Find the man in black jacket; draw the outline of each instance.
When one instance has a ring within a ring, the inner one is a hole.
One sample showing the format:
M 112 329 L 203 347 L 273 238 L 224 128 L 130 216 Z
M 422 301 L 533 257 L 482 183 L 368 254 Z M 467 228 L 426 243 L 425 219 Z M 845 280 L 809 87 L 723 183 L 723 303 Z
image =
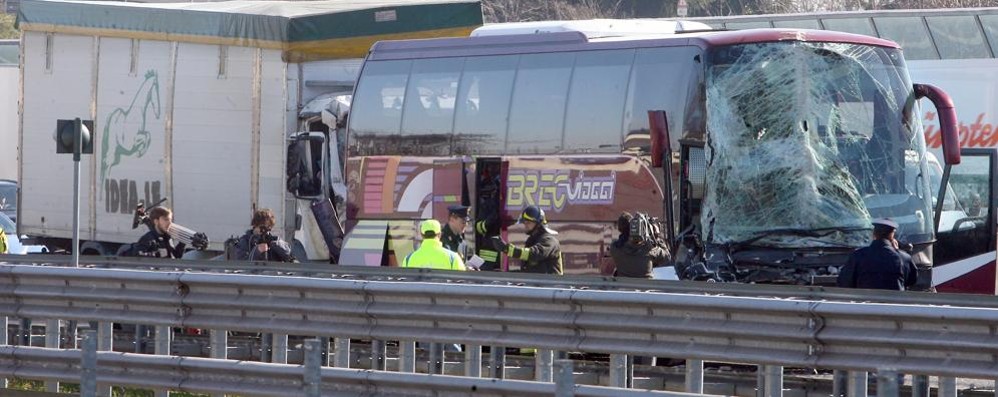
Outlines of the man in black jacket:
M 852 253 L 847 262 L 840 270 L 837 280 L 838 287 L 872 289 L 897 290 L 904 290 L 914 285 L 917 280 L 917 270 L 910 255 L 898 249 L 898 245 L 895 239 L 895 231 L 898 227 L 897 223 L 889 219 L 879 219 L 873 221 L 873 242 L 867 247 L 861 248 Z
M 647 223 L 647 218 L 635 217 L 625 211 L 618 219 L 618 230 L 620 234 L 619 238 L 610 245 L 610 253 L 614 261 L 616 268 L 614 276 L 621 277 L 644 278 L 652 278 L 652 268 L 669 262 L 670 256 L 668 249 L 659 246 L 650 233 L 649 229 L 651 225 Z
M 149 221 L 151 222 L 150 231 L 143 235 L 137 243 L 133 244 L 126 256 L 140 256 L 170 258 L 178 259 L 182 257 L 185 249 L 185 243 L 180 243 L 174 244 L 169 232 L 173 219 L 171 210 L 165 207 L 157 206 L 151 209 L 148 214 Z
M 235 260 L 293 262 L 296 261 L 291 253 L 290 244 L 270 232 L 276 223 L 274 213 L 269 209 L 261 209 L 254 212 L 251 222 L 251 227 L 235 244 Z
M 546 227 L 547 222 L 544 211 L 535 206 L 527 206 L 521 214 L 518 222 L 523 224 L 528 237 L 523 248 L 517 247 L 503 240 L 500 236 L 493 237 L 493 244 L 498 251 L 506 253 L 511 258 L 521 260 L 521 272 L 551 274 L 563 274 L 563 268 L 560 244 L 556 236 L 558 233 Z

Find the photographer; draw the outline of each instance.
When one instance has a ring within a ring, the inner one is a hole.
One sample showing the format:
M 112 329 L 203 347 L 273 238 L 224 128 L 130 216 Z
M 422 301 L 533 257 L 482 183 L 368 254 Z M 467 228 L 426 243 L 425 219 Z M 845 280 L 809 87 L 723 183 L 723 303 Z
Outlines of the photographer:
M 295 262 L 288 243 L 270 232 L 275 224 L 275 214 L 269 209 L 261 209 L 254 212 L 251 223 L 252 228 L 245 233 L 235 244 L 235 259 L 239 260 L 262 261 Z
M 652 278 L 652 267 L 664 265 L 671 260 L 671 256 L 667 248 L 657 244 L 650 220 L 644 215 L 639 213 L 637 217 L 625 212 L 620 215 L 617 224 L 620 237 L 610 245 L 610 253 L 616 265 L 615 277 Z

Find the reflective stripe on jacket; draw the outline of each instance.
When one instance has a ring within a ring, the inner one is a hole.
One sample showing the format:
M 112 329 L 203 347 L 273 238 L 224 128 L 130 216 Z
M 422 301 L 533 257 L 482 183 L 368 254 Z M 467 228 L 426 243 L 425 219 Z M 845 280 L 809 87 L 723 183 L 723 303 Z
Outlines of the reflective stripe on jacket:
M 457 254 L 444 248 L 440 240 L 434 239 L 424 239 L 419 248 L 415 251 L 406 256 L 402 263 L 401 267 L 426 268 L 448 270 L 466 270 L 463 262 Z

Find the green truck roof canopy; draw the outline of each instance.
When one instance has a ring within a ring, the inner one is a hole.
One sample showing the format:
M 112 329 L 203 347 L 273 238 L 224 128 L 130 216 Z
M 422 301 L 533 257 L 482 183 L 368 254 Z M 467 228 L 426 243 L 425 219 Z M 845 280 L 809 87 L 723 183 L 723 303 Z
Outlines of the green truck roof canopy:
M 16 23 L 22 30 L 86 35 L 243 46 L 284 50 L 284 59 L 290 62 L 319 59 L 350 58 L 364 57 L 371 45 L 378 40 L 460 36 L 467 36 L 474 28 L 483 25 L 480 0 L 392 0 L 234 1 L 187 3 L 135 3 L 99 1 L 22 0 Z

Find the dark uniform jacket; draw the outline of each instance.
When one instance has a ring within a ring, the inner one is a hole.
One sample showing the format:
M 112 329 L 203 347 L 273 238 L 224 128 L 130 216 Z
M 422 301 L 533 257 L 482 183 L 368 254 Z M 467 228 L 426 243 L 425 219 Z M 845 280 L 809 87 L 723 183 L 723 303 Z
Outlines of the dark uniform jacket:
M 174 245 L 171 237 L 167 234 L 161 234 L 155 230 L 151 230 L 141 237 L 137 243 L 133 244 L 126 256 L 138 256 L 157 257 L 174 258 L 178 259 L 182 257 L 184 252 L 185 244 L 181 243 Z
M 894 248 L 891 242 L 887 240 L 875 240 L 867 247 L 859 249 L 852 253 L 847 262 L 841 269 L 837 279 L 838 287 L 872 289 L 897 290 L 903 290 L 914 285 L 917 280 L 917 270 L 911 258 L 908 254 Z
M 262 236 L 256 235 L 251 228 L 235 243 L 235 260 L 265 261 L 288 262 L 294 261 L 289 244 L 282 239 L 278 238 L 274 241 L 268 243 L 269 251 L 260 253 L 255 246 L 263 241 Z
M 523 249 L 517 248 L 512 249 L 511 257 L 522 260 L 521 271 L 529 273 L 558 274 L 563 274 L 562 257 L 560 247 L 560 243 L 554 235 L 541 225 L 538 225 L 533 232 L 528 236 Z
M 616 266 L 615 276 L 620 277 L 647 278 L 652 278 L 652 270 L 654 266 L 664 264 L 670 260 L 670 256 L 668 251 L 654 244 L 649 243 L 637 244 L 633 242 L 628 238 L 616 240 L 610 247 L 610 253 Z
M 465 241 L 463 235 L 457 234 L 452 232 L 450 226 L 445 224 L 443 227 L 443 230 L 441 234 L 441 240 L 443 247 L 451 251 L 460 254 L 458 255 L 464 257 L 464 253 L 459 250 L 460 245 Z

